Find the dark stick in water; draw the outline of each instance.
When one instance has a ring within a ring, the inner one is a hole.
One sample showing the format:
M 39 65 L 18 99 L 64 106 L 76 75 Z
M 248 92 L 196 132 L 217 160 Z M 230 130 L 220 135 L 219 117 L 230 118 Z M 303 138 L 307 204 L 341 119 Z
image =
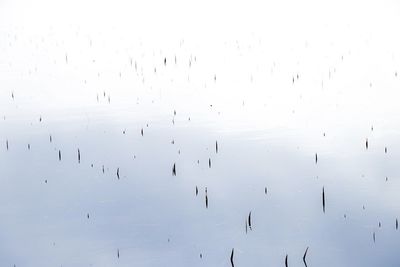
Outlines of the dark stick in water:
M 251 223 L 251 211 L 248 216 L 248 223 L 250 230 L 252 230 Z
M 205 200 L 206 208 L 208 208 L 208 199 L 207 190 L 207 186 L 205 189 Z
M 231 266 L 234 267 L 233 257 L 234 255 L 234 249 L 232 249 L 230 258 Z
M 305 265 L 305 267 L 307 267 L 306 258 L 306 257 L 308 250 L 309 247 L 307 247 L 303 256 L 303 261 Z
M 174 163 L 172 171 L 172 175 L 175 176 L 176 176 L 176 167 L 175 163 Z
M 325 195 L 324 188 L 323 186 L 322 193 L 322 197 L 323 211 L 325 214 Z

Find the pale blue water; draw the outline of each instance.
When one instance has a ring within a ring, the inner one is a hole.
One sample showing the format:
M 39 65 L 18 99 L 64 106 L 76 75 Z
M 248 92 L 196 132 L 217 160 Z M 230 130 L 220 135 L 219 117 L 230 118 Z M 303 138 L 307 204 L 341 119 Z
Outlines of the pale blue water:
M 380 138 L 370 138 L 370 147 L 367 151 L 362 141 L 349 146 L 343 134 L 312 139 L 298 135 L 295 130 L 278 129 L 266 131 L 262 137 L 256 132 L 223 134 L 194 122 L 178 121 L 174 126 L 155 120 L 144 128 L 144 137 L 140 135 L 140 125 L 106 122 L 97 117 L 91 125 L 77 121 L 68 123 L 74 130 L 57 130 L 58 123 L 34 122 L 34 133 L 24 130 L 23 124 L 17 124 L 21 130 L 8 137 L 9 151 L 3 146 L 1 154 L 1 227 L 2 231 L 1 258 L 4 266 L 133 266 L 229 266 L 230 250 L 235 247 L 234 259 L 237 266 L 270 265 L 283 266 L 285 254 L 289 255 L 290 266 L 301 266 L 304 250 L 309 247 L 307 262 L 309 266 L 396 266 L 399 259 L 396 253 L 400 240 L 395 226 L 399 205 L 395 200 L 399 186 L 398 171 L 394 162 L 398 155 L 398 143 L 392 139 L 387 155 L 378 144 L 386 138 L 384 132 L 376 128 L 369 136 L 384 135 Z M 310 149 L 312 140 L 321 146 L 317 165 Z M 246 221 L 251 210 L 252 229 L 246 233 Z M 326 195 L 326 214 L 322 210 L 322 186 Z M 13 127 L 11 121 L 1 121 L 2 129 Z M 205 208 L 205 190 L 207 186 L 209 206 Z M 177 176 L 172 176 L 172 165 L 176 162 Z M 58 160 L 58 149 L 62 151 L 62 161 Z M 78 147 L 81 153 L 81 163 L 77 157 Z M 220 150 L 214 152 L 216 139 Z M 207 162 L 210 157 L 212 164 L 210 169 Z M 120 179 L 115 175 L 119 167 Z M 49 143 L 49 132 L 53 139 Z M 376 232 L 376 243 L 372 241 Z

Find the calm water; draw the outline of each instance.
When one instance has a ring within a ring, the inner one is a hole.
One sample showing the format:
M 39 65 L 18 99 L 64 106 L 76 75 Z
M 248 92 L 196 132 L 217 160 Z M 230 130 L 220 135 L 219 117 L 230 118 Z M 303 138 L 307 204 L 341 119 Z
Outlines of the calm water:
M 250 32 L 236 24 L 236 31 L 219 32 L 219 28 L 205 22 L 204 29 L 194 22 L 187 24 L 184 33 L 168 28 L 181 24 L 165 20 L 166 25 L 160 26 L 144 15 L 132 18 L 124 5 L 117 10 L 110 25 L 95 14 L 91 23 L 84 20 L 85 6 L 77 14 L 77 21 L 70 23 L 62 9 L 72 11 L 73 6 L 51 6 L 52 14 L 39 13 L 40 7 L 24 6 L 5 2 L 1 7 L 0 63 L 0 266 L 231 266 L 230 257 L 234 247 L 234 266 L 285 266 L 286 254 L 289 266 L 304 266 L 303 256 L 307 248 L 307 266 L 399 266 L 400 230 L 396 230 L 396 221 L 400 216 L 400 174 L 398 166 L 400 159 L 400 109 L 398 105 L 400 83 L 399 40 L 380 31 L 379 24 L 391 30 L 399 19 L 381 6 L 370 4 L 367 9 L 371 14 L 378 8 L 388 17 L 373 28 L 363 16 L 361 26 L 348 15 L 338 24 L 326 18 L 325 23 L 310 29 L 308 22 L 300 22 L 298 35 L 280 36 L 291 27 L 283 25 L 278 31 L 270 23 L 265 29 L 252 20 L 244 26 L 258 26 Z M 44 17 L 29 24 L 30 8 Z M 262 17 L 256 10 L 246 9 L 248 16 Z M 109 5 L 102 4 L 98 7 L 106 15 Z M 148 25 L 148 30 L 140 28 L 139 21 Z M 140 6 L 144 10 L 151 10 L 151 6 Z M 325 213 L 323 209 L 323 189 L 325 200 Z M 219 16 L 210 16 L 214 23 Z M 173 6 L 165 9 L 173 13 Z

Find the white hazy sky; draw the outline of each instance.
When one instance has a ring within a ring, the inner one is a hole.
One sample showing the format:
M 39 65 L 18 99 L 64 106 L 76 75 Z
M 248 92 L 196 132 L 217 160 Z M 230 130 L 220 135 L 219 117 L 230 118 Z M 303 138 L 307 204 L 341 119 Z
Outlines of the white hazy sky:
M 384 116 L 398 116 L 399 78 L 395 78 L 395 72 L 400 72 L 399 56 L 400 38 L 397 33 L 400 22 L 400 5 L 398 1 L 20 1 L 0 1 L 1 54 L 0 59 L 3 85 L 0 94 L 9 96 L 12 92 L 24 98 L 14 116 L 50 112 L 54 115 L 68 108 L 88 108 L 95 104 L 96 96 L 106 90 L 116 107 L 127 107 L 140 96 L 159 103 L 157 112 L 151 106 L 147 112 L 161 114 L 167 109 L 181 106 L 202 115 L 204 106 L 213 104 L 225 113 L 227 123 L 242 116 L 245 121 L 254 120 L 256 126 L 262 123 L 264 114 L 275 114 L 268 121 L 269 125 L 287 125 L 315 118 L 317 122 L 334 120 L 339 116 L 345 118 L 364 118 L 372 123 Z M 178 67 L 161 70 L 154 76 L 153 69 L 161 66 L 164 56 L 172 63 L 174 56 L 178 56 Z M 6 115 L 14 106 L 3 96 L 0 111 Z M 135 76 L 129 65 L 130 58 L 139 65 L 139 74 Z M 244 101 L 249 104 L 246 115 L 237 107 Z M 189 71 L 188 62 L 195 57 L 197 61 Z M 292 77 L 301 76 L 293 85 Z M 70 59 L 65 65 L 65 55 Z M 214 74 L 219 78 L 213 83 Z M 140 84 L 142 77 L 146 83 Z M 117 76 L 121 71 L 122 79 Z

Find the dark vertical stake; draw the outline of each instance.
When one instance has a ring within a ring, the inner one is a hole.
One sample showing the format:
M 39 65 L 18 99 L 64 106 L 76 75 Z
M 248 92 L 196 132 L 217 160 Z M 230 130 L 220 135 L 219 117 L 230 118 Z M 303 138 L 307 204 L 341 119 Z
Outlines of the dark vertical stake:
M 251 221 L 251 211 L 248 216 L 248 223 L 250 230 L 252 230 Z
M 208 200 L 207 187 L 205 189 L 205 200 L 206 208 L 208 208 Z
M 322 197 L 323 211 L 325 214 L 325 195 L 324 188 L 323 186 L 322 193 Z
M 231 266 L 234 267 L 233 257 L 234 255 L 234 247 L 231 252 L 230 261 L 231 262 Z
M 172 175 L 175 176 L 176 176 L 176 167 L 175 163 L 174 163 L 172 171 Z

